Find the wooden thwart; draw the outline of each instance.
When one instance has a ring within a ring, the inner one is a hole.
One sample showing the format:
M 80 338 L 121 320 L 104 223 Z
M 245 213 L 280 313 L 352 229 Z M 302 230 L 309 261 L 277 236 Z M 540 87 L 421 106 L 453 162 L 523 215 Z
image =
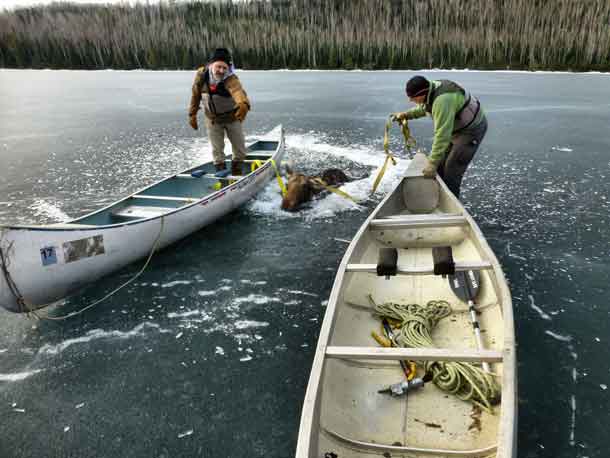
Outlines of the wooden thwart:
M 161 196 L 149 195 L 138 194 L 131 196 L 134 198 L 143 199 L 169 201 L 187 202 L 189 203 L 197 201 L 198 199 L 182 197 L 166 196 Z
M 211 174 L 205 174 L 200 177 L 193 177 L 192 175 L 188 174 L 179 174 L 174 177 L 178 178 L 189 179 L 193 179 L 208 178 L 216 180 L 234 180 L 236 181 L 248 175 L 240 175 L 236 176 L 230 175 L 219 177 L 214 174 L 210 173 Z
M 458 271 L 481 270 L 492 269 L 492 264 L 487 261 L 476 261 L 472 262 L 455 262 L 455 270 Z M 413 267 L 407 268 L 398 266 L 397 275 L 434 275 L 434 266 L 426 267 Z M 377 273 L 377 264 L 348 264 L 346 267 L 346 272 Z
M 497 363 L 502 362 L 503 356 L 502 352 L 494 350 L 449 349 L 439 348 L 412 348 L 394 347 L 390 348 L 380 347 L 331 346 L 328 346 L 325 353 L 327 357 L 341 359 L 397 360 L 436 361 L 477 362 Z
M 469 221 L 464 216 L 458 215 L 404 215 L 400 217 L 393 217 L 385 219 L 373 219 L 369 226 L 369 230 L 396 230 L 414 228 L 434 228 L 438 227 L 467 226 Z

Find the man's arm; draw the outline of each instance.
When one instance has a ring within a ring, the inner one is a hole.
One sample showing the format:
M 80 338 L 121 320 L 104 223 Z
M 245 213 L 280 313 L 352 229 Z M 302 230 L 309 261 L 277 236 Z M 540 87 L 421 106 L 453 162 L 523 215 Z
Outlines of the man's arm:
M 401 122 L 404 120 L 408 120 L 420 118 L 426 116 L 425 107 L 422 105 L 418 105 L 410 110 L 404 112 L 400 112 L 391 114 L 391 120 L 395 122 Z
M 453 130 L 456 111 L 450 94 L 444 94 L 435 99 L 432 109 L 432 115 L 434 123 L 434 138 L 431 152 L 428 158 L 430 162 L 437 166 L 443 158 L 450 144 Z
M 196 116 L 199 109 L 202 96 L 201 90 L 202 86 L 205 67 L 201 67 L 197 71 L 194 82 L 192 88 L 192 94 L 190 103 L 188 111 L 189 117 Z
M 427 116 L 426 115 L 425 109 L 424 105 L 418 105 L 413 108 L 410 109 L 405 112 L 406 116 L 405 119 L 409 120 L 414 119 L 416 119 Z
M 247 94 L 240 83 L 239 79 L 236 75 L 232 75 L 225 80 L 225 86 L 228 91 L 231 95 L 237 106 L 237 110 L 235 116 L 238 121 L 243 121 L 251 107 Z

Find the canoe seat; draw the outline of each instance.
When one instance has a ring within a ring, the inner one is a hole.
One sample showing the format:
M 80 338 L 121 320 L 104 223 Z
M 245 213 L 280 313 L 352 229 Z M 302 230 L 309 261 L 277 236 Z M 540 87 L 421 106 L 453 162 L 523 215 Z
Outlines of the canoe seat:
M 154 217 L 162 215 L 166 213 L 171 210 L 174 210 L 174 208 L 161 207 L 145 206 L 128 206 L 116 211 L 111 213 L 112 217 L 123 220 L 134 220 Z

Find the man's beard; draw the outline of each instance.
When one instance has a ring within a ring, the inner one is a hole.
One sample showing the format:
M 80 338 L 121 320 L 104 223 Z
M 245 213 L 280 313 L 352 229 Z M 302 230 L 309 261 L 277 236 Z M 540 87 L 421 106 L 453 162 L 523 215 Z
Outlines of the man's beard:
M 217 73 L 213 71 L 212 70 L 211 75 L 213 80 L 218 82 L 223 81 L 226 77 L 227 73 L 226 72 L 223 74 Z

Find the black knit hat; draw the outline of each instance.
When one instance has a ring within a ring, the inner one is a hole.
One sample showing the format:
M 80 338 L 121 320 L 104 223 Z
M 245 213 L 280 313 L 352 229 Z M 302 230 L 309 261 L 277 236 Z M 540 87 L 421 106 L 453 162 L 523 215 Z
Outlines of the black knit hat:
M 428 91 L 430 84 L 428 80 L 424 77 L 418 75 L 413 77 L 407 82 L 406 87 L 406 92 L 408 97 L 414 97 L 424 95 L 426 91 Z
M 208 62 L 210 64 L 217 61 L 222 61 L 231 66 L 232 61 L 231 54 L 229 50 L 225 48 L 217 48 L 210 54 Z

